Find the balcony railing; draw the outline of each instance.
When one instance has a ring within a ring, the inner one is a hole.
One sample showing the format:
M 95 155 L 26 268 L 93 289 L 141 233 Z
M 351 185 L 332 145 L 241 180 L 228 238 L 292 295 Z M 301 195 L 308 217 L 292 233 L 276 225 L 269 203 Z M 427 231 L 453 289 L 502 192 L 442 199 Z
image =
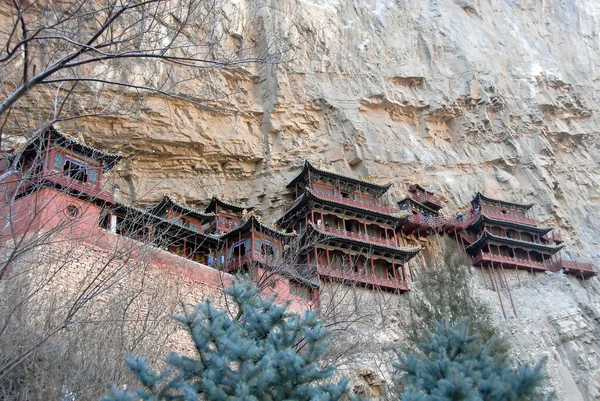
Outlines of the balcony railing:
M 318 275 L 349 281 L 353 283 L 359 283 L 390 288 L 397 289 L 404 291 L 409 291 L 410 289 L 407 281 L 399 280 L 392 278 L 381 277 L 371 274 L 361 273 L 357 273 L 353 271 L 337 269 L 329 266 L 318 265 L 317 268 Z
M 349 231 L 338 229 L 333 228 L 322 225 L 316 225 L 317 229 L 322 232 L 332 234 L 338 236 L 354 239 L 362 241 L 369 242 L 376 244 L 384 245 L 390 247 L 398 247 L 398 244 L 392 239 L 388 239 L 377 237 L 370 236 L 367 234 L 357 233 Z
M 296 266 L 288 264 L 281 257 L 268 256 L 256 251 L 252 252 L 246 252 L 246 254 L 240 257 L 230 258 L 224 265 L 224 270 L 230 272 L 244 266 L 247 266 L 253 263 L 258 263 L 267 268 L 276 268 L 275 272 L 280 274 L 289 278 L 300 279 L 312 282 L 318 285 L 319 283 L 315 270 L 306 266 Z
M 441 215 L 439 216 L 427 216 L 420 214 L 413 214 L 409 216 L 409 221 L 415 224 L 422 226 L 434 228 L 440 228 L 444 227 L 448 228 L 457 226 L 458 223 L 461 223 L 455 218 Z
M 254 262 L 262 264 L 266 266 L 274 266 L 278 265 L 282 263 L 282 259 L 274 256 L 268 256 L 256 251 L 247 251 L 244 255 L 232 258 L 229 258 L 225 264 L 225 270 L 230 271 Z
M 562 243 L 563 241 L 561 234 L 557 232 L 554 232 L 547 234 L 542 237 L 543 238 L 549 243 L 554 243 L 554 244 L 558 243 Z
M 582 262 L 570 261 L 563 260 L 563 261 L 556 262 L 556 267 L 565 270 L 565 271 L 572 270 L 583 272 L 595 273 L 592 263 L 586 263 Z
M 313 189 L 314 192 L 318 194 L 318 196 L 322 198 L 353 206 L 386 214 L 395 214 L 400 212 L 399 209 L 386 206 L 375 203 L 375 204 L 367 202 L 362 201 L 359 199 L 352 199 L 344 197 L 340 195 L 334 195 L 322 192 L 317 189 Z M 299 201 L 300 197 L 296 200 Z
M 538 226 L 536 221 L 525 216 L 508 213 L 504 213 L 488 210 L 484 210 L 482 213 L 487 216 L 493 217 L 501 220 L 534 226 Z
M 554 270 L 554 264 L 535 261 L 528 259 L 524 259 L 516 257 L 512 257 L 501 255 L 497 255 L 486 253 L 482 253 L 474 257 L 473 261 L 473 265 L 476 265 L 482 262 L 495 262 L 500 263 L 507 266 L 512 266 L 529 269 L 534 269 L 540 271 L 550 270 Z
M 61 187 L 73 190 L 90 196 L 102 200 L 112 202 L 114 201 L 114 197 L 111 192 L 105 191 L 98 187 L 96 183 L 84 183 L 63 175 L 61 174 L 54 173 L 39 177 L 60 185 Z
M 425 192 L 417 191 L 413 193 L 412 197 L 414 200 L 423 204 L 427 203 L 432 204 L 440 208 L 444 207 L 444 203 L 438 198 L 432 195 Z

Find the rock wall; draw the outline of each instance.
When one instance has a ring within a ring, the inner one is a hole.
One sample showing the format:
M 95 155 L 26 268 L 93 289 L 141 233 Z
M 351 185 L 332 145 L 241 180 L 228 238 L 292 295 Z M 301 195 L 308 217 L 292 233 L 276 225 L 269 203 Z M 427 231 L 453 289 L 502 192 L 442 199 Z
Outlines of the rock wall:
M 253 27 L 241 32 L 244 41 L 252 42 L 265 33 L 279 37 L 288 52 L 285 63 L 278 65 L 253 65 L 216 76 L 212 85 L 223 90 L 236 88 L 236 94 L 222 103 L 240 110 L 236 115 L 221 115 L 199 110 L 188 104 L 150 97 L 145 109 L 129 117 L 79 122 L 94 143 L 133 155 L 132 161 L 123 167 L 124 188 L 134 193 L 138 201 L 157 199 L 164 191 L 184 196 L 189 202 L 202 201 L 214 194 L 247 201 L 268 214 L 278 214 L 288 200 L 283 198 L 284 184 L 294 176 L 304 158 L 331 163 L 340 172 L 394 182 L 389 199 L 396 199 L 405 193 L 407 183 L 419 181 L 447 198 L 451 212 L 466 205 L 476 190 L 514 201 L 536 202 L 535 214 L 543 223 L 556 225 L 568 233 L 567 240 L 588 257 L 598 257 L 600 219 L 598 175 L 599 151 L 597 96 L 598 30 L 599 7 L 591 0 L 508 1 L 494 2 L 470 0 L 404 1 L 364 0 L 278 1 L 234 1 L 234 11 L 242 27 Z
M 600 7 L 595 0 L 421 0 L 232 0 L 230 10 L 241 27 L 231 34 L 248 44 L 266 35 L 276 37 L 287 51 L 285 64 L 257 65 L 217 74 L 211 84 L 214 89 L 233 94 L 221 102 L 239 112 L 225 115 L 199 110 L 190 105 L 167 99 L 148 97 L 146 108 L 132 116 L 81 121 L 63 125 L 84 130 L 90 142 L 134 156 L 120 169 L 121 188 L 142 203 L 158 199 L 165 191 L 185 198 L 190 204 L 218 194 L 256 206 L 268 219 L 274 219 L 290 201 L 283 188 L 300 167 L 304 158 L 323 161 L 343 173 L 394 182 L 389 199 L 395 200 L 405 193 L 407 184 L 419 181 L 445 198 L 452 213 L 466 204 L 477 190 L 506 200 L 535 202 L 534 212 L 540 223 L 559 227 L 569 246 L 567 253 L 593 262 L 600 259 L 600 145 L 598 108 L 600 49 Z M 599 399 L 598 278 L 589 281 L 584 288 L 579 281 L 558 275 L 539 275 L 514 288 L 512 294 L 518 316 L 498 323 L 514 337 L 517 358 L 537 357 L 545 353 L 551 356 L 549 372 L 554 389 L 562 389 L 561 399 Z M 497 303 L 497 296 L 476 280 L 482 295 Z

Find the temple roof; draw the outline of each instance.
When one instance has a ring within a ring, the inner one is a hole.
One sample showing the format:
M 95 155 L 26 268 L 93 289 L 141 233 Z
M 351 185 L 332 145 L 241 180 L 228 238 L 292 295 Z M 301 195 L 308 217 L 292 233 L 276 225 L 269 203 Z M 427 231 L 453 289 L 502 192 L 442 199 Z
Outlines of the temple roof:
M 260 222 L 254 214 L 250 214 L 248 218 L 243 221 L 241 225 L 237 227 L 226 233 L 223 233 L 220 237 L 221 239 L 233 236 L 233 234 L 244 231 L 249 230 L 254 227 L 260 231 L 265 231 L 273 237 L 285 237 L 289 238 L 298 236 L 296 233 L 288 233 L 266 225 Z
M 472 244 L 468 245 L 465 249 L 478 249 L 489 241 L 494 242 L 513 245 L 517 247 L 532 249 L 551 254 L 554 254 L 563 248 L 566 244 L 554 245 L 549 245 L 519 240 L 496 235 L 484 230 L 481 234 Z
M 192 216 L 196 217 L 201 220 L 211 218 L 217 216 L 213 213 L 204 213 L 185 205 L 176 202 L 171 198 L 169 196 L 165 195 L 160 201 L 153 206 L 147 210 L 151 213 L 156 215 L 160 215 L 169 209 L 175 209 L 179 212 L 183 214 Z
M 59 146 L 66 149 L 72 149 L 84 155 L 84 156 L 102 163 L 105 171 L 113 167 L 119 161 L 124 158 L 122 155 L 103 151 L 86 144 L 81 140 L 61 132 L 51 126 L 45 130 L 41 131 L 28 140 L 20 153 L 33 152 L 42 152 L 46 147 L 49 141 L 53 145 Z
M 162 225 L 166 227 L 171 231 L 176 230 L 176 236 L 181 239 L 185 238 L 188 239 L 192 237 L 199 239 L 199 243 L 206 247 L 214 246 L 216 248 L 219 240 L 218 236 L 203 233 L 189 228 L 176 221 L 169 220 L 166 218 L 151 213 L 147 210 L 130 206 L 117 201 L 111 209 L 125 216 L 129 216 L 135 218 L 134 223 L 142 225 L 151 225 L 153 226 Z
M 334 239 L 345 242 L 357 244 L 360 248 L 360 252 L 364 252 L 366 246 L 373 251 L 378 250 L 398 255 L 403 255 L 408 256 L 407 260 L 413 257 L 423 249 L 420 247 L 393 247 L 378 243 L 366 241 L 354 238 L 338 235 L 320 230 L 312 222 L 308 222 L 307 230 L 307 234 L 315 234 L 323 240 L 330 239 Z M 368 256 L 368 253 L 364 254 Z
M 304 192 L 295 202 L 292 207 L 287 210 L 284 215 L 276 222 L 279 224 L 286 220 L 286 216 L 290 213 L 298 209 L 309 201 L 314 200 L 328 204 L 335 205 L 345 209 L 364 212 L 372 215 L 381 217 L 385 219 L 392 219 L 398 224 L 404 223 L 408 218 L 408 214 L 400 210 L 395 214 L 388 214 L 364 207 L 361 207 L 357 205 L 353 205 L 321 197 L 315 192 L 308 188 L 305 188 Z
M 285 188 L 293 188 L 296 183 L 303 180 L 303 178 L 307 175 L 309 171 L 315 173 L 337 179 L 344 182 L 349 183 L 369 189 L 380 196 L 386 192 L 391 187 L 392 183 L 384 184 L 380 184 L 374 183 L 361 179 L 341 174 L 315 166 L 306 159 L 302 170 Z
M 415 192 L 418 190 L 427 193 L 431 195 L 435 195 L 434 194 L 433 192 L 418 184 L 414 184 L 409 186 L 409 192 Z
M 501 205 L 507 206 L 509 208 L 515 208 L 527 210 L 533 207 L 534 203 L 519 203 L 501 200 L 492 198 L 485 195 L 480 192 L 478 192 L 473 199 L 472 202 L 473 203 L 479 200 L 489 203 L 495 203 Z
M 413 204 L 431 213 L 436 216 L 440 214 L 440 211 L 427 206 L 417 201 L 411 197 L 406 197 L 397 202 L 399 206 L 400 205 L 405 202 L 408 201 Z
M 215 196 L 213 196 L 209 204 L 205 209 L 205 213 L 215 213 L 218 205 L 220 208 L 233 211 L 237 213 L 240 213 L 245 210 L 248 211 L 253 210 L 253 207 L 231 203 L 224 200 Z
M 517 228 L 527 232 L 534 232 L 539 234 L 544 235 L 548 233 L 554 229 L 551 227 L 542 227 L 510 221 L 500 219 L 496 219 L 492 217 L 486 215 L 485 212 L 481 212 L 477 218 L 477 219 L 472 222 L 469 227 L 477 226 L 483 223 L 490 223 L 498 226 L 505 227 Z

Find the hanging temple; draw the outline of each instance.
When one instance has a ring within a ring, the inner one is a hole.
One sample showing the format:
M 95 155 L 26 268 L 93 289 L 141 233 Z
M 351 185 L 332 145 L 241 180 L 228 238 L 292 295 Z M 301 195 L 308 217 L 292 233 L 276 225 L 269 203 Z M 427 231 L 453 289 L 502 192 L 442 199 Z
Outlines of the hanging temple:
M 156 204 L 146 209 L 136 208 L 119 201 L 118 187 L 110 182 L 110 173 L 124 157 L 88 146 L 80 139 L 51 128 L 29 140 L 20 150 L 11 152 L 0 164 L 0 183 L 4 198 L 2 215 L 4 219 L 0 240 L 7 241 L 17 233 L 35 227 L 41 231 L 66 219 L 98 236 L 122 236 L 215 270 L 229 274 L 269 272 L 285 284 L 287 298 L 302 300 L 311 308 L 318 307 L 320 284 L 330 281 L 393 292 L 409 292 L 414 273 L 410 263 L 422 250 L 415 239 L 435 235 L 446 235 L 456 241 L 474 266 L 484 269 L 514 269 L 531 272 L 562 271 L 584 280 L 596 275 L 592 264 L 563 259 L 560 252 L 565 246 L 560 235 L 550 227 L 539 226 L 529 213 L 533 205 L 491 198 L 481 193 L 475 194 L 468 213 L 449 216 L 441 212 L 445 204 L 429 190 L 420 185 L 410 185 L 407 197 L 392 205 L 383 198 L 392 184 L 384 185 L 343 175 L 306 161 L 301 171 L 287 186 L 295 200 L 274 224 L 266 225 L 252 208 L 214 197 L 203 211 L 180 203 L 166 195 Z M 49 198 L 53 205 L 47 212 L 31 213 L 33 209 L 40 211 Z

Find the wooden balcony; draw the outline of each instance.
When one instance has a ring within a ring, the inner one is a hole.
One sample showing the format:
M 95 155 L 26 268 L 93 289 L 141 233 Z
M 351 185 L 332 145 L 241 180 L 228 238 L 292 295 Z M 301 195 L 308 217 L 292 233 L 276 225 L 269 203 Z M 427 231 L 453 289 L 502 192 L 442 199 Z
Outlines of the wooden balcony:
M 271 256 L 267 256 L 259 252 L 256 251 L 252 252 L 246 252 L 246 254 L 240 257 L 232 258 L 228 259 L 222 269 L 227 272 L 231 272 L 239 269 L 245 266 L 249 266 L 253 264 L 259 264 L 268 269 L 271 268 L 275 268 L 275 272 L 282 276 L 291 277 L 297 279 L 301 279 L 319 285 L 318 278 L 314 269 L 308 269 L 305 265 L 295 266 L 287 264 L 282 258 Z
M 444 203 L 438 198 L 428 193 L 420 191 L 417 191 L 413 192 L 412 198 L 416 201 L 421 203 L 425 205 L 429 205 L 433 206 L 437 209 L 444 207 Z
M 360 200 L 347 198 L 339 195 L 334 195 L 321 192 L 317 189 L 313 189 L 317 196 L 323 199 L 331 200 L 336 202 L 362 208 L 363 209 L 371 210 L 377 212 L 387 214 L 396 214 L 401 211 L 399 209 L 386 206 L 382 205 L 378 203 L 373 204 L 368 202 L 364 202 Z M 299 201 L 302 195 L 293 203 L 292 207 Z
M 539 271 L 550 271 L 554 270 L 553 264 L 512 257 L 501 255 L 495 255 L 488 253 L 481 253 L 473 258 L 472 266 L 480 266 L 489 265 L 492 263 L 498 265 L 502 264 L 503 267 Z
M 597 275 L 592 264 L 588 263 L 579 262 L 562 260 L 555 263 L 556 270 L 562 269 L 566 274 L 570 274 L 586 279 L 593 277 Z
M 537 226 L 537 222 L 534 220 L 522 215 L 513 214 L 509 213 L 504 213 L 487 210 L 482 211 L 482 213 L 487 216 L 501 220 L 533 226 Z
M 228 272 L 231 271 L 236 270 L 244 266 L 254 263 L 259 263 L 265 266 L 271 266 L 280 264 L 282 262 L 281 258 L 277 258 L 273 256 L 266 256 L 259 252 L 253 251 L 247 251 L 244 255 L 228 259 L 224 266 L 224 270 Z
M 560 233 L 558 232 L 554 232 L 547 234 L 542 237 L 543 238 L 550 244 L 559 244 L 563 242 L 564 242 Z
M 55 173 L 51 173 L 40 177 L 37 179 L 44 179 L 58 185 L 64 189 L 67 189 L 73 191 L 98 199 L 109 202 L 114 202 L 114 197 L 112 193 L 101 189 L 97 183 L 85 183 L 64 175 Z
M 318 265 L 317 268 L 318 275 L 354 284 L 381 287 L 403 291 L 409 291 L 410 289 L 408 282 L 401 280 L 397 280 L 393 278 L 380 277 L 372 274 L 357 273 L 353 271 L 337 269 L 333 267 Z
M 388 246 L 389 247 L 398 248 L 399 246 L 394 239 L 388 239 L 377 237 L 370 236 L 366 234 L 357 233 L 349 231 L 337 229 L 325 226 L 321 224 L 322 225 L 314 225 L 320 231 L 327 234 L 332 234 L 337 236 L 342 237 L 359 240 L 359 241 L 368 242 L 375 244 Z

